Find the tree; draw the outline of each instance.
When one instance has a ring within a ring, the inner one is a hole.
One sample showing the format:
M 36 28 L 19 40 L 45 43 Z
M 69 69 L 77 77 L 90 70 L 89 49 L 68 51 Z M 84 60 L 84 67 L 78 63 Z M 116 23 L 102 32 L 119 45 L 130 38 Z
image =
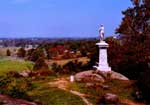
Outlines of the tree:
M 109 37 L 104 40 L 109 44 L 108 51 L 108 57 L 109 61 L 108 59 L 109 64 L 112 68 L 112 70 L 117 71 L 119 71 L 118 67 L 118 63 L 124 58 L 122 54 L 122 46 L 121 42 L 117 39 L 112 37 Z
M 22 46 L 19 50 L 18 48 L 17 56 L 23 58 L 26 56 L 26 51 Z
M 150 79 L 149 75 L 150 73 L 149 71 L 150 69 L 148 65 L 150 62 L 150 0 L 131 0 L 132 4 L 133 2 L 133 7 L 131 7 L 126 10 L 122 12 L 124 16 L 122 20 L 121 25 L 116 29 L 116 33 L 119 33 L 121 37 L 120 38 L 123 45 L 123 50 L 122 54 L 124 55 L 124 59 L 120 62 L 120 69 L 123 69 L 124 73 L 125 71 L 127 75 L 128 76 L 132 79 L 137 79 L 138 81 L 140 92 L 141 90 L 146 100 L 150 100 L 150 95 L 148 94 L 150 89 L 150 84 L 149 86 Z
M 34 62 L 38 60 L 38 59 L 42 57 L 43 58 L 45 58 L 45 56 L 42 48 L 38 48 L 36 49 L 32 49 L 28 51 L 27 55 L 28 59 Z
M 9 49 L 6 50 L 6 55 L 9 56 L 11 55 L 11 53 Z
M 121 25 L 116 29 L 116 33 L 119 33 L 121 37 L 120 36 L 121 41 L 123 44 L 123 55 L 125 55 L 125 58 L 126 62 L 131 62 L 129 63 L 130 65 L 132 61 L 136 65 L 143 64 L 143 63 L 148 65 L 148 62 L 150 62 L 150 26 L 150 1 L 148 0 L 131 0 L 132 4 L 133 2 L 133 7 L 128 8 L 128 9 L 122 12 L 124 16 L 122 20 Z
M 49 69 L 48 66 L 45 61 L 43 57 L 39 57 L 35 63 L 35 66 L 34 64 L 33 70 L 48 70 Z

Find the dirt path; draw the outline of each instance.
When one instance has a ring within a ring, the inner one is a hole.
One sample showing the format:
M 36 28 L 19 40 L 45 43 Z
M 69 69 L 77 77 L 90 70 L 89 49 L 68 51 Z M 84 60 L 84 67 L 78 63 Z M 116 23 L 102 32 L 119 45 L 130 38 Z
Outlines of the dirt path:
M 64 78 L 59 78 L 61 79 L 57 79 L 57 80 L 53 82 L 49 82 L 49 85 L 53 86 L 66 91 L 69 91 L 69 92 L 78 96 L 88 105 L 94 105 L 88 101 L 85 97 L 86 95 L 77 91 L 69 90 L 67 88 L 67 87 L 69 83 L 69 81 L 68 81 Z

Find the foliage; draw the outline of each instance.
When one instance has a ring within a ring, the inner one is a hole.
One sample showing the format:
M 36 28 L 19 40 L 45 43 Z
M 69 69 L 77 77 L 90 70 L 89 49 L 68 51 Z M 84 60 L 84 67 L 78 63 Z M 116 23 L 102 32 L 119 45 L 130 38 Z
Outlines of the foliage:
M 65 73 L 70 73 L 77 72 L 77 69 L 78 67 L 76 63 L 78 62 L 73 63 L 75 62 L 71 61 L 69 62 L 63 66 L 64 72 Z
M 29 81 L 25 79 L 17 79 L 6 76 L 1 76 L 0 79 L 0 91 L 2 94 L 6 94 L 12 97 L 17 98 L 30 99 L 28 98 L 29 96 L 27 94 L 27 90 L 29 90 L 33 89 L 33 85 L 32 85 L 31 81 Z
M 60 74 L 60 73 L 67 74 L 71 74 L 76 73 L 82 71 L 84 71 L 86 67 L 84 66 L 88 65 L 81 62 L 83 61 L 75 60 L 69 60 L 64 64 L 62 65 L 54 62 L 54 64 L 53 62 L 51 66 L 53 67 L 51 68 L 55 73 Z
M 88 56 L 90 60 L 87 65 L 86 64 L 84 68 L 87 70 L 93 69 L 93 66 L 97 64 L 95 63 L 98 62 L 99 50 L 99 49 L 96 45 L 94 46 L 90 49 L 94 49 L 90 52 L 90 55 Z M 95 46 L 96 46 L 96 47 L 95 48 Z
M 6 55 L 9 56 L 11 55 L 11 53 L 9 49 L 6 50 Z
M 35 63 L 35 66 L 34 64 L 33 70 L 48 70 L 48 66 L 45 62 L 44 58 L 40 57 L 40 59 L 39 57 Z
M 133 67 L 140 66 L 143 64 L 147 67 L 148 63 L 149 62 L 150 62 L 150 25 L 150 1 L 146 0 L 132 0 L 133 6 L 132 8 L 128 8 L 128 9 L 122 12 L 124 16 L 124 17 L 122 20 L 122 22 L 118 29 L 115 31 L 120 34 L 120 36 L 121 42 L 123 46 L 121 47 L 123 48 L 122 51 L 123 58 L 121 62 L 119 63 L 123 64 L 126 64 L 121 66 L 125 69 L 126 68 L 125 65 L 131 65 L 127 67 L 127 72 L 132 72 Z M 130 79 L 136 78 L 138 77 L 139 71 L 135 71 L 138 72 L 138 73 L 134 75 L 134 77 Z M 133 65 L 130 64 L 133 63 Z M 142 70 L 144 70 L 143 68 Z M 135 65 L 137 66 L 134 66 Z M 130 67 L 132 68 L 129 68 Z
M 50 66 L 52 66 L 52 70 L 57 74 L 64 72 L 63 71 L 63 70 L 62 66 L 57 64 L 58 63 L 54 63 Z
M 139 78 L 137 84 L 140 90 L 138 90 L 142 92 L 141 96 L 142 94 L 141 98 L 146 100 L 148 103 L 149 105 L 150 101 L 150 93 L 149 95 L 150 91 L 150 76 L 149 78 L 150 73 L 150 69 L 145 72 L 141 73 Z M 140 98 L 139 100 L 141 100 Z
M 0 76 L 0 87 L 3 88 L 12 81 L 11 80 L 11 79 L 6 76 Z M 0 90 L 2 92 L 4 90 Z
M 26 99 L 28 97 L 26 91 L 24 89 L 20 89 L 20 87 L 12 86 L 10 90 L 9 89 L 7 94 L 12 97 L 17 98 L 21 98 Z
M 118 39 L 111 37 L 109 37 L 104 40 L 109 44 L 108 51 L 108 60 L 109 64 L 112 68 L 112 70 L 117 71 L 118 71 L 118 65 L 117 64 L 123 59 L 122 50 L 122 45 Z
M 42 48 L 36 48 L 38 49 L 33 49 L 29 50 L 27 55 L 27 59 L 33 61 L 34 62 L 38 60 L 38 59 L 43 57 L 44 59 L 45 57 L 44 52 Z
M 75 61 L 71 61 L 66 64 L 64 66 L 63 65 L 64 73 L 73 73 L 71 74 L 75 73 L 80 72 L 85 70 L 84 67 L 86 64 L 84 64 L 81 62 L 77 60 L 73 60 Z
M 19 50 L 18 48 L 17 56 L 23 58 L 26 56 L 26 52 L 24 48 L 22 46 Z
M 122 55 L 123 55 L 123 59 L 118 64 L 120 69 L 122 69 L 122 71 L 121 72 L 132 79 L 134 79 L 138 80 L 140 91 L 142 91 L 145 98 L 147 100 L 149 96 L 147 93 L 148 93 L 150 88 L 148 84 L 149 84 L 150 81 L 149 76 L 147 70 L 149 69 L 148 65 L 150 62 L 150 20 L 150 1 L 148 0 L 131 0 L 132 4 L 133 2 L 133 7 L 131 7 L 126 10 L 122 12 L 124 16 L 122 20 L 122 22 L 118 29 L 115 31 L 120 34 L 121 43 L 123 44 Z M 141 75 L 142 73 L 142 77 Z
M 137 1 L 132 1 L 134 5 L 134 7 L 133 8 L 129 8 L 125 11 L 123 13 L 124 17 L 122 22 L 120 26 L 117 30 L 118 31 L 116 32 L 121 34 L 121 39 L 123 42 L 125 50 L 124 48 L 124 50 L 126 55 L 129 60 L 135 60 L 137 62 L 147 62 L 150 58 L 149 59 L 150 43 L 150 9 L 150 1 L 143 0 L 145 1 L 139 0 L 135 0 Z

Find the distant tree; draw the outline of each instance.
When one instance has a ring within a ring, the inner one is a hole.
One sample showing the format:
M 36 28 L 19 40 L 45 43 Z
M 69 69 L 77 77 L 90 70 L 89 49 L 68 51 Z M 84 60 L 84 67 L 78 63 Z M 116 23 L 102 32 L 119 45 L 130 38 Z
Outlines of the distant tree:
M 77 71 L 77 67 L 73 61 L 71 61 L 69 62 L 63 66 L 63 68 L 64 70 L 63 69 L 64 73 L 72 73 Z
M 35 49 L 30 49 L 29 51 L 28 49 L 26 56 L 28 60 L 31 60 L 31 56 Z
M 36 48 L 38 49 L 33 49 L 27 52 L 29 53 L 26 55 L 28 55 L 28 59 L 34 62 L 38 60 L 38 59 L 42 57 L 43 58 L 45 58 L 45 56 L 42 48 Z
M 23 58 L 26 56 L 26 52 L 24 48 L 22 46 L 19 50 L 18 48 L 17 56 Z
M 9 49 L 6 50 L 6 55 L 9 56 L 11 56 L 11 53 Z
M 48 70 L 49 69 L 48 66 L 45 61 L 43 57 L 39 57 L 35 63 L 35 66 L 34 64 L 33 70 Z
M 53 63 L 51 66 L 53 71 L 57 74 L 63 73 L 63 69 L 62 66 L 57 64 L 58 63 Z

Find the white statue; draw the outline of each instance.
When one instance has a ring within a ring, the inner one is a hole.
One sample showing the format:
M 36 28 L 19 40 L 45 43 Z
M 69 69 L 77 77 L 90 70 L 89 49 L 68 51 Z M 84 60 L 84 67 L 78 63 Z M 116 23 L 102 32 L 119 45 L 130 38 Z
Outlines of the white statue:
M 99 29 L 100 41 L 103 41 L 104 39 L 104 27 L 102 23 Z

